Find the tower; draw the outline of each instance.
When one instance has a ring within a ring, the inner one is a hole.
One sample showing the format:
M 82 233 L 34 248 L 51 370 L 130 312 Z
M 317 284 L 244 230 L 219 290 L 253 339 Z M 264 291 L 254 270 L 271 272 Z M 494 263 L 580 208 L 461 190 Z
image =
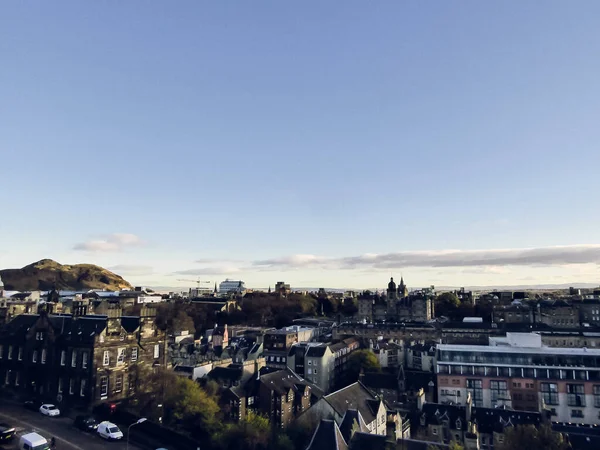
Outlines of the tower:
M 396 314 L 397 291 L 395 283 L 392 276 L 388 284 L 387 295 L 387 316 L 395 316 Z
M 398 296 L 400 299 L 404 298 L 408 296 L 408 290 L 405 284 L 404 283 L 403 277 L 401 277 L 400 283 L 398 287 Z
M 4 296 L 4 284 L 1 277 L 0 278 L 0 298 L 3 298 Z

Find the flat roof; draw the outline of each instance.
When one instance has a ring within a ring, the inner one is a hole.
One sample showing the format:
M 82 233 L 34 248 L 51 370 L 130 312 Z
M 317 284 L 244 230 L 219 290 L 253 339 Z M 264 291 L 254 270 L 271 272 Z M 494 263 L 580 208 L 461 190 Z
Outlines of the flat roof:
M 438 344 L 437 349 L 441 351 L 461 351 L 485 353 L 516 353 L 539 354 L 569 355 L 590 356 L 600 356 L 600 349 L 551 347 L 522 347 L 500 346 L 485 346 L 471 345 L 449 344 Z

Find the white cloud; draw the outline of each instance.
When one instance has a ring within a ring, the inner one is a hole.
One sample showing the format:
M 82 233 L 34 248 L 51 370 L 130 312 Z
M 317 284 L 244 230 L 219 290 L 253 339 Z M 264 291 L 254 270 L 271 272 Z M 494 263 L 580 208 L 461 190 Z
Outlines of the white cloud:
M 119 275 L 124 276 L 136 276 L 151 275 L 155 273 L 153 267 L 144 265 L 132 265 L 122 264 L 109 267 L 107 269 Z
M 369 270 L 388 269 L 399 269 L 411 267 L 430 267 L 434 268 L 465 267 L 475 267 L 484 268 L 487 273 L 498 273 L 503 266 L 541 266 L 600 263 L 600 244 L 585 245 L 563 246 L 515 249 L 452 250 L 398 252 L 382 254 L 371 253 L 355 256 L 339 257 L 335 258 L 322 256 L 301 254 L 254 261 L 249 264 L 255 269 L 266 270 L 322 269 L 339 270 L 365 269 Z
M 136 235 L 127 233 L 113 233 L 99 238 L 76 244 L 74 247 L 75 250 L 90 252 L 116 252 L 121 251 L 129 247 L 135 247 L 143 245 L 143 241 Z
M 174 275 L 198 276 L 217 275 L 227 275 L 237 273 L 242 270 L 238 267 L 228 267 L 224 266 L 220 267 L 218 266 L 216 267 L 212 266 L 210 267 L 203 267 L 191 269 L 182 270 L 174 272 Z

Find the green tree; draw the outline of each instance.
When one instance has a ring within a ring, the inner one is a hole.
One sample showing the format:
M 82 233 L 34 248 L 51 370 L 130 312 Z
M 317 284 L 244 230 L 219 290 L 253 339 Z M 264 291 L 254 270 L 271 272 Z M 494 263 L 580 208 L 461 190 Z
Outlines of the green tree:
M 257 414 L 249 412 L 245 418 L 236 423 L 227 425 L 221 432 L 216 435 L 215 440 L 216 447 L 221 450 L 266 450 L 272 437 L 270 421 L 267 418 Z
M 137 388 L 134 402 L 132 406 L 136 412 L 155 421 L 161 418 L 164 425 L 185 430 L 191 431 L 202 436 L 207 436 L 218 431 L 220 427 L 220 410 L 217 397 L 210 394 L 197 383 L 187 378 L 181 377 L 168 370 L 154 370 L 141 366 L 137 366 L 135 374 Z
M 378 372 L 381 370 L 381 366 L 375 354 L 371 351 L 367 349 L 357 350 L 350 354 L 347 368 L 348 382 L 356 381 L 359 377 L 361 371 L 366 372 Z
M 553 431 L 549 425 L 545 424 L 538 427 L 531 425 L 521 425 L 509 428 L 505 433 L 504 437 L 504 441 L 499 450 L 520 450 L 524 449 L 531 450 L 567 450 L 571 447 L 561 434 Z
M 457 295 L 451 292 L 445 292 L 438 295 L 435 300 L 435 310 L 437 316 L 449 316 L 454 317 L 457 311 L 461 304 L 459 299 Z

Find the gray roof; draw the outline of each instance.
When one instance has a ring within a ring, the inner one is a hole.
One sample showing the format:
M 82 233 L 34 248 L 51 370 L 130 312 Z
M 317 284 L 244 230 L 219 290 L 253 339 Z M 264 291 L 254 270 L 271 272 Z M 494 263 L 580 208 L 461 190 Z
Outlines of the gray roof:
M 306 450 L 347 450 L 348 447 L 335 421 L 331 420 L 321 420 Z
M 326 396 L 324 398 L 342 418 L 348 409 L 357 409 L 361 414 L 367 424 L 375 420 L 380 401 L 360 382 L 356 382 L 344 388 Z
M 349 442 L 355 432 L 369 432 L 369 431 L 363 418 L 359 411 L 355 409 L 348 409 L 346 412 L 340 425 L 340 430 L 346 442 Z

